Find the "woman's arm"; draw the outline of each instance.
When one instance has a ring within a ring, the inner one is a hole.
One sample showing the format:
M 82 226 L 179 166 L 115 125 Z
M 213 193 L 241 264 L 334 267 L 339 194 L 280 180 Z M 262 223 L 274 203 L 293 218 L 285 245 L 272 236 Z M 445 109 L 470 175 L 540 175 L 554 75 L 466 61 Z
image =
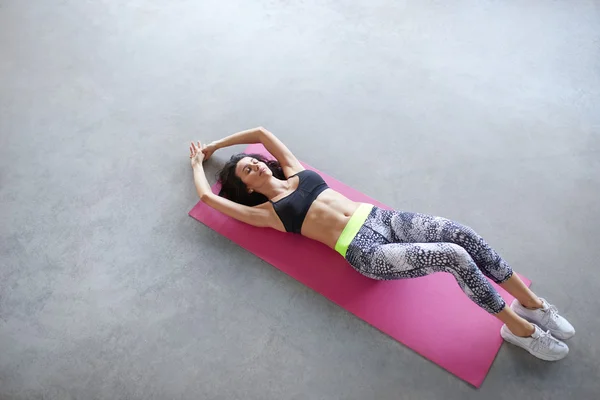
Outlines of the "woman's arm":
M 205 160 L 209 159 L 216 150 L 226 147 L 239 144 L 252 144 L 261 142 L 260 135 L 262 134 L 261 129 L 263 128 L 254 128 L 247 130 L 241 131 L 226 137 L 220 140 L 214 141 L 203 147 L 202 151 L 204 155 Z
M 259 227 L 273 227 L 273 221 L 271 220 L 269 211 L 263 208 L 245 206 L 221 197 L 213 193 L 206 178 L 201 164 L 193 168 L 194 176 L 194 180 L 200 200 L 212 208 L 235 219 L 248 224 Z
M 198 195 L 201 199 L 207 195 L 213 194 L 212 190 L 209 183 L 206 178 L 203 166 L 200 162 L 192 167 L 193 171 L 194 182 Z
M 192 141 L 190 149 L 191 154 L 190 156 L 197 193 L 202 201 L 211 207 L 233 218 L 248 224 L 260 227 L 273 227 L 273 221 L 268 210 L 261 208 L 242 205 L 221 197 L 213 193 L 209 183 L 206 178 L 202 163 L 205 155 L 201 152 L 202 146 L 199 142 L 197 147 Z
M 304 168 L 289 149 L 271 132 L 262 127 L 258 127 L 236 133 L 218 141 L 211 143 L 206 150 L 207 159 L 217 149 L 233 145 L 242 144 L 262 143 L 266 150 L 275 157 L 282 167 L 286 177 L 294 174 L 300 171 L 304 170 Z
M 216 149 L 218 149 L 234 145 L 243 144 L 252 144 L 261 142 L 261 136 L 263 133 L 263 127 L 258 127 L 238 132 L 224 138 L 214 142 L 210 145 L 214 145 Z

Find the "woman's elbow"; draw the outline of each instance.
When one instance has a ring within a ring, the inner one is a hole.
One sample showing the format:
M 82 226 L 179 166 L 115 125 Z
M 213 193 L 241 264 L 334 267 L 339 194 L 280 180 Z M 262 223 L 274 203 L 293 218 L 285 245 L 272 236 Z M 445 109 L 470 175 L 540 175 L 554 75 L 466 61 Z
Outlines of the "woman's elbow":
M 201 193 L 200 196 L 200 200 L 205 203 L 209 202 L 213 194 L 211 193 Z

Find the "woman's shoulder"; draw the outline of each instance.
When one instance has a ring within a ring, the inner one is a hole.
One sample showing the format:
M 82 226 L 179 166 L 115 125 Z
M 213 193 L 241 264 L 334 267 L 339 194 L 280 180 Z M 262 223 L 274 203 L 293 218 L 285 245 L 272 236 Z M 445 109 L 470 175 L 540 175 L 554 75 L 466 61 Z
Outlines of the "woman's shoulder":
M 292 171 L 288 171 L 290 172 L 286 175 L 286 179 L 288 179 L 301 175 L 307 171 L 309 171 L 303 167 L 302 168 L 302 169 L 297 168 Z

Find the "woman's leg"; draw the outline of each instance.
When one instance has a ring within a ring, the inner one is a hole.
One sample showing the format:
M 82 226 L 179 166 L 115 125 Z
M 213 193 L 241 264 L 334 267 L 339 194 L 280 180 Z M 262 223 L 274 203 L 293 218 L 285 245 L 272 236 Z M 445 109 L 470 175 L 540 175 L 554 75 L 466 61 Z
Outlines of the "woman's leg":
M 469 227 L 447 219 L 423 214 L 400 212 L 396 211 L 389 214 L 390 222 L 395 240 L 402 242 L 412 241 L 429 242 L 446 242 L 453 243 L 465 249 L 482 272 L 493 281 L 505 289 L 518 300 L 511 307 L 513 312 L 507 311 L 497 317 L 503 320 L 511 331 L 515 328 L 517 336 L 524 331 L 520 328 L 525 326 L 521 320 L 526 319 L 549 331 L 558 338 L 565 339 L 572 337 L 575 331 L 571 324 L 557 313 L 556 308 L 534 294 L 521 280 L 495 250 L 490 247 L 482 237 Z M 520 320 L 516 321 L 511 314 L 517 314 Z
M 350 265 L 364 275 L 373 279 L 387 280 L 419 277 L 438 272 L 447 272 L 452 274 L 465 294 L 479 306 L 504 322 L 500 335 L 507 341 L 523 348 L 537 357 L 546 360 L 557 360 L 565 357 L 568 353 L 568 347 L 548 333 L 541 331 L 539 327 L 527 321 L 506 305 L 502 298 L 485 277 L 482 271 L 465 248 L 457 244 L 444 242 L 434 243 L 401 243 L 391 227 L 390 220 L 396 213 L 379 209 L 373 210 L 348 247 L 345 256 Z M 509 266 L 503 272 L 498 268 L 494 271 L 496 278 L 502 274 L 509 275 L 504 281 L 508 280 L 512 274 Z
M 509 311 L 502 312 L 506 305 L 502 298 L 485 277 L 483 273 L 494 276 L 495 281 L 506 280 L 513 274 L 509 266 L 496 254 L 478 257 L 481 264 L 485 264 L 485 270 L 473 259 L 473 254 L 481 255 L 483 246 L 492 251 L 472 230 L 463 229 L 458 225 L 447 219 L 420 214 L 374 208 L 353 242 L 349 247 L 346 257 L 355 268 L 365 275 L 375 279 L 399 279 L 423 276 L 436 272 L 448 272 L 453 275 L 464 292 L 470 299 L 490 313 L 494 314 L 520 333 L 531 332 L 532 326 L 528 322 Z M 495 263 L 486 262 L 486 258 L 493 259 Z M 461 244 L 468 244 L 471 252 Z M 478 247 L 473 246 L 475 242 L 479 243 Z
M 497 314 L 504 310 L 506 305 L 499 293 L 494 289 L 464 248 L 452 243 L 388 243 L 374 246 L 364 252 L 358 257 L 353 257 L 353 253 L 348 255 L 351 262 L 362 274 L 374 279 L 389 280 L 412 278 L 424 276 L 437 272 L 447 272 L 452 274 L 465 294 L 480 307 L 492 314 Z M 527 327 L 531 330 L 531 325 L 514 314 L 504 313 L 507 319 L 515 319 L 512 325 Z
M 530 309 L 537 309 L 541 308 L 543 304 L 540 298 L 531 291 L 524 283 L 517 274 L 513 274 L 509 279 L 502 283 L 500 283 L 500 286 L 517 299 L 520 303 L 522 305 Z
M 454 243 L 464 248 L 469 254 L 484 274 L 502 287 L 513 296 L 518 299 L 521 304 L 528 308 L 535 309 L 542 307 L 542 302 L 521 280 L 513 271 L 511 267 L 503 260 L 497 252 L 490 247 L 486 241 L 471 228 L 448 219 L 423 214 L 395 212 L 390 222 L 399 241 L 444 242 Z
M 512 268 L 501 258 L 499 254 L 488 245 L 486 241 L 471 228 L 448 219 L 424 214 L 395 211 L 391 216 L 390 222 L 396 241 L 403 242 L 445 242 L 457 244 L 466 250 L 483 274 L 496 283 L 501 284 L 510 279 L 513 274 Z
M 509 307 L 505 307 L 502 311 L 496 314 L 495 313 L 495 317 L 502 321 L 513 334 L 519 337 L 530 337 L 533 333 L 535 329 L 533 325 L 518 315 Z

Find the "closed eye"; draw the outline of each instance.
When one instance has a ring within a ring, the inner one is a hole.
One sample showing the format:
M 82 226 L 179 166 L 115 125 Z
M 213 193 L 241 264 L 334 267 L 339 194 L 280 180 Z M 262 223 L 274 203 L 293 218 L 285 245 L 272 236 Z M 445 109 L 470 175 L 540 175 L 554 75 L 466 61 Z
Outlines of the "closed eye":
M 248 165 L 245 170 L 247 174 L 250 173 L 251 169 Z M 258 162 L 258 160 L 254 159 L 252 161 L 253 164 L 257 164 Z

